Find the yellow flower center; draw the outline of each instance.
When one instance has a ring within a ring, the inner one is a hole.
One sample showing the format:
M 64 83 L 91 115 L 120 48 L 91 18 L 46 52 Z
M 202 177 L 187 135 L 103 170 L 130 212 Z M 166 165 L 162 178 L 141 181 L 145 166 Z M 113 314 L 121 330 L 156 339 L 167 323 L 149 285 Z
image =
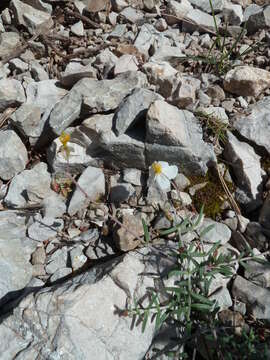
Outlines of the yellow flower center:
M 62 143 L 65 148 L 67 144 L 70 140 L 70 134 L 63 132 L 62 132 L 59 138 L 60 142 Z
M 162 168 L 161 164 L 160 164 L 156 162 L 152 164 L 152 168 L 154 171 L 155 175 L 160 175 L 162 172 Z

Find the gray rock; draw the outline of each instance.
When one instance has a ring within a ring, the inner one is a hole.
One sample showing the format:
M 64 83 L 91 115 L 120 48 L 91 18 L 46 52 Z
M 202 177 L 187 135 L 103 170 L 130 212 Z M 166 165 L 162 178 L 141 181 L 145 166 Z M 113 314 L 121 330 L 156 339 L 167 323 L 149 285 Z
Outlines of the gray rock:
M 91 260 L 101 259 L 108 256 L 109 255 L 114 255 L 115 253 L 115 249 L 114 251 L 112 241 L 105 241 L 107 240 L 101 238 L 100 240 L 95 242 L 97 243 L 92 243 L 92 240 L 91 243 L 87 248 L 85 252 L 85 255 Z
M 175 79 L 175 75 L 177 74 L 177 70 L 172 67 L 168 62 L 160 61 L 154 61 L 156 62 L 151 61 L 144 64 L 143 68 L 147 76 L 150 83 L 156 86 L 156 91 L 166 98 L 168 98 L 171 96 L 174 89 Z
M 61 217 L 66 211 L 66 207 L 65 198 L 62 196 L 53 191 L 51 191 L 51 193 L 46 196 L 43 201 L 43 207 L 44 217 L 50 217 L 54 218 Z
M 259 219 L 260 224 L 264 227 L 270 230 L 270 195 L 268 195 L 266 199 L 264 201 L 263 206 L 260 212 Z
M 190 173 L 205 173 L 207 170 L 207 164 L 215 161 L 215 157 L 213 149 L 207 144 L 202 141 L 202 131 L 201 126 L 193 114 L 185 110 L 180 110 L 173 106 L 158 100 L 153 103 L 150 107 L 147 114 L 146 131 L 146 155 L 149 166 L 156 160 L 161 160 L 180 165 L 183 172 Z
M 42 113 L 46 112 L 50 112 L 57 102 L 58 102 L 67 94 L 67 90 L 64 89 L 56 85 L 58 80 L 44 80 L 37 82 L 32 82 L 27 86 L 26 90 L 27 100 L 27 104 L 29 104 L 40 107 Z
M 106 49 L 102 51 L 97 55 L 95 60 L 93 63 L 93 64 L 106 78 L 106 74 L 108 74 L 112 69 L 115 65 L 118 59 L 107 47 Z
M 127 72 L 122 74 L 121 74 L 112 80 L 101 80 L 101 81 L 85 78 L 76 83 L 71 90 L 54 108 L 50 116 L 49 124 L 54 133 L 58 135 L 70 125 L 79 115 L 81 111 L 85 114 L 89 114 L 114 110 L 124 98 L 127 95 L 136 87 L 141 87 L 145 86 L 147 82 L 146 77 L 142 72 Z
M 260 197 L 262 181 L 262 172 L 260 162 L 260 156 L 257 155 L 252 147 L 248 144 L 244 142 L 239 141 L 236 137 L 229 132 L 227 132 L 227 136 L 228 140 L 226 144 L 224 155 L 225 157 L 230 163 L 233 169 L 234 174 L 236 178 L 236 182 L 237 186 L 245 192 L 250 200 L 248 207 L 251 208 L 257 207 L 260 202 Z
M 70 134 L 71 138 L 68 144 L 69 155 L 67 159 L 67 154 L 63 147 L 59 137 L 55 139 L 47 149 L 47 156 L 48 162 L 51 168 L 56 172 L 64 172 L 68 171 L 77 172 L 82 172 L 87 166 L 92 165 L 94 166 L 97 165 L 97 161 L 91 156 L 91 152 L 87 150 L 90 146 L 94 147 L 90 140 L 77 129 L 72 128 L 68 128 L 65 132 Z
M 250 260 L 246 262 L 245 275 L 246 278 L 253 283 L 264 288 L 269 288 L 270 284 L 270 265 L 269 263 L 263 255 L 255 248 L 253 249 L 253 253 L 255 257 L 266 263 L 257 262 L 256 260 Z
M 19 33 L 10 31 L 11 32 L 8 32 L 0 33 L 0 57 L 3 58 L 6 56 L 11 55 L 9 54 L 21 45 L 21 42 Z
M 246 66 L 238 66 L 231 70 L 225 75 L 224 84 L 224 89 L 229 92 L 241 96 L 253 96 L 257 97 L 262 92 L 270 87 L 270 72 L 266 71 L 266 70 L 244 65 Z
M 48 12 L 40 10 L 31 6 L 20 0 L 12 0 L 10 4 L 10 8 L 13 12 L 16 24 L 25 26 L 32 35 L 37 31 L 45 29 L 50 29 L 54 24 L 51 16 Z
M 63 85 L 67 87 L 71 87 L 76 83 L 83 78 L 87 77 L 88 78 L 92 78 L 96 79 L 97 75 L 97 73 L 96 69 L 91 66 L 93 65 L 87 65 L 85 66 L 77 62 L 70 62 L 66 67 L 64 72 L 62 73 L 61 74 L 60 81 Z
M 12 358 L 13 354 L 19 353 L 22 360 L 41 356 L 46 359 L 64 357 L 74 360 L 80 357 L 86 359 L 90 356 L 99 360 L 112 359 L 124 359 L 135 360 L 142 359 L 150 346 L 155 333 L 154 322 L 149 322 L 143 334 L 140 326 L 131 326 L 132 318 L 121 316 L 116 310 L 125 310 L 127 300 L 140 299 L 146 294 L 147 289 L 155 287 L 153 277 L 145 274 L 152 274 L 158 271 L 164 273 L 170 265 L 169 261 L 160 256 L 166 251 L 162 247 L 158 252 L 151 249 L 129 254 L 91 270 L 59 285 L 42 289 L 26 296 L 14 310 L 13 314 L 4 319 L 0 327 L 1 338 L 6 339 L 0 343 L 0 351 L 7 359 Z M 143 300 L 144 306 L 148 304 L 147 300 Z M 156 264 L 160 264 L 158 270 Z M 9 346 L 6 346 L 8 340 Z
M 198 9 L 193 9 L 186 14 L 186 17 L 190 22 L 183 21 L 183 31 L 185 32 L 189 32 L 198 31 L 205 32 L 206 28 L 212 31 L 215 31 L 215 24 L 214 20 L 212 16 Z M 216 18 L 216 21 L 218 28 L 221 22 L 220 18 Z
M 142 185 L 141 181 L 142 173 L 140 170 L 136 169 L 124 169 L 123 174 L 123 180 L 127 182 L 132 184 L 133 185 L 141 186 Z
M 175 183 L 178 189 L 181 191 L 185 190 L 190 184 L 190 183 L 189 179 L 184 175 L 185 174 L 179 173 L 174 180 Z
M 47 170 L 47 165 L 41 162 L 33 167 L 31 170 L 25 170 L 13 178 L 10 184 L 8 192 L 4 200 L 8 206 L 17 207 L 37 206 L 41 205 L 42 200 L 51 193 L 50 184 L 51 179 L 50 175 Z
M 11 115 L 10 119 L 13 126 L 26 138 L 27 138 L 32 146 L 36 143 L 42 132 L 44 124 L 40 121 L 41 119 L 41 111 L 40 107 L 33 104 L 23 104 Z
M 35 265 L 40 264 L 44 264 L 46 260 L 46 252 L 43 246 L 39 246 L 32 255 L 31 260 L 32 264 Z
M 62 247 L 54 252 L 51 256 L 45 268 L 47 273 L 49 274 L 53 274 L 58 270 L 62 268 L 66 268 L 67 262 L 68 253 L 67 252 L 67 247 Z
M 34 217 L 34 223 L 29 226 L 28 229 L 28 235 L 30 238 L 41 242 L 49 240 L 55 237 L 60 233 L 63 228 L 63 220 L 61 219 L 55 219 L 51 217 L 47 217 L 42 218 L 39 214 Z
M 241 25 L 241 24 L 243 21 L 243 15 L 242 6 L 238 4 L 233 4 L 229 2 L 225 2 L 223 9 L 223 13 L 224 19 L 229 25 Z
M 24 169 L 27 163 L 28 159 L 27 151 L 23 143 L 17 134 L 12 130 L 7 130 L 3 131 L 0 131 L 0 178 L 5 180 L 9 180 Z
M 251 282 L 238 275 L 233 283 L 232 292 L 234 297 L 243 302 L 247 304 L 253 316 L 258 319 L 268 319 L 270 315 L 270 291 L 254 284 Z
M 78 22 L 72 25 L 70 29 L 73 34 L 82 37 L 80 36 L 84 36 L 84 28 L 83 23 L 82 21 L 78 21 Z
M 168 3 L 168 7 L 169 13 L 181 19 L 182 18 L 191 10 L 194 9 L 188 0 L 181 0 L 177 1 L 173 0 L 170 0 Z
M 84 246 L 80 245 L 77 246 L 70 250 L 69 254 L 70 256 L 71 264 L 73 271 L 75 271 L 79 269 L 87 262 L 87 258 L 84 254 L 83 252 L 84 250 Z
M 5 109 L 9 107 L 21 105 L 26 100 L 25 97 L 24 90 L 21 84 L 18 80 L 12 79 L 1 79 L 0 82 L 0 110 L 1 112 L 5 110 Z
M 65 267 L 63 268 L 57 269 L 50 278 L 50 281 L 51 283 L 63 278 L 72 273 L 72 269 L 67 267 Z
M 212 11 L 211 6 L 209 0 L 200 0 L 199 2 L 196 0 L 189 0 L 190 3 L 205 12 L 212 14 Z M 223 9 L 225 0 L 212 0 L 212 2 L 213 8 L 215 13 L 221 12 Z
M 126 228 L 117 226 L 114 232 L 113 237 L 115 244 L 119 250 L 124 251 L 129 251 L 135 249 L 140 243 L 140 237 L 143 236 L 144 232 L 143 228 L 142 219 L 140 215 L 135 216 L 128 214 L 124 214 L 122 219 L 122 223 Z M 134 236 L 137 235 L 137 238 Z
M 246 25 L 246 27 L 248 31 L 248 33 L 252 34 L 260 30 L 270 26 L 270 5 L 265 7 L 261 7 L 260 12 L 258 8 L 253 7 L 252 11 L 249 12 L 248 16 L 246 14 L 246 18 L 248 17 Z
M 122 10 L 120 14 L 126 18 L 130 23 L 137 23 L 142 20 L 143 20 L 144 16 L 144 13 L 138 9 L 134 9 L 136 8 L 129 6 Z
M 244 19 L 242 19 L 246 22 L 249 18 L 250 16 L 261 12 L 261 6 L 260 6 L 256 4 L 252 4 L 248 6 L 247 6 L 244 12 Z M 254 18 L 250 24 L 251 28 L 253 26 Z
M 49 76 L 47 72 L 45 70 L 43 66 L 36 60 L 32 60 L 30 63 L 30 71 L 33 78 L 34 78 L 36 82 L 47 80 L 49 80 Z
M 10 59 L 9 63 L 11 70 L 15 71 L 18 74 L 28 71 L 29 67 L 29 65 L 25 62 L 18 58 L 15 58 L 11 60 Z
M 112 203 L 120 203 L 128 200 L 131 196 L 135 194 L 135 190 L 133 186 L 131 184 L 127 183 L 119 183 L 116 185 L 111 187 L 110 195 L 110 199 Z
M 1 231 L 0 236 L 0 251 L 1 255 L 0 260 L 0 267 L 2 275 L 0 285 L 0 303 L 3 303 L 11 298 L 15 291 L 22 289 L 28 284 L 32 276 L 32 267 L 30 263 L 30 254 L 23 241 L 26 229 L 24 224 L 25 220 L 24 218 L 11 211 L 1 211 L 0 216 L 0 227 Z
M 217 107 L 211 106 L 207 108 L 202 108 L 198 109 L 203 112 L 202 113 L 209 117 L 219 121 L 225 124 L 229 124 L 229 120 L 227 115 L 225 111 L 222 107 Z
M 97 202 L 105 193 L 105 178 L 103 173 L 101 169 L 96 168 L 89 166 L 84 171 L 80 177 L 78 181 L 79 186 L 88 194 L 88 198 L 83 194 L 81 190 L 77 187 L 73 194 L 68 207 L 68 213 L 73 216 L 77 211 L 87 206 L 91 200 L 92 201 Z
M 177 106 L 181 109 L 185 108 L 190 105 L 195 103 L 196 97 L 196 92 L 200 87 L 200 80 L 197 79 L 191 76 L 181 76 L 177 82 L 176 88 L 173 93 L 172 96 L 172 103 Z
M 248 140 L 257 145 L 263 147 L 270 155 L 270 146 L 269 142 L 270 132 L 270 97 L 265 97 L 264 99 L 251 106 L 247 109 L 248 113 L 248 116 L 243 115 L 236 118 L 234 122 L 234 126 L 241 135 Z
M 120 135 L 126 132 L 130 127 L 134 126 L 137 122 L 145 120 L 146 113 L 151 103 L 154 101 L 162 98 L 161 96 L 149 90 L 136 88 L 132 91 L 130 95 L 121 102 L 114 116 L 114 121 L 116 134 Z
M 134 43 L 134 46 L 138 49 L 141 54 L 144 54 L 146 59 L 150 58 L 149 57 L 149 50 L 151 46 L 153 46 L 155 39 L 158 34 L 157 30 L 156 30 L 152 24 L 143 24 L 138 34 Z
M 227 244 L 231 237 L 231 231 L 227 225 L 220 223 L 214 221 L 210 219 L 204 219 L 202 224 L 201 224 L 197 230 L 200 234 L 205 229 L 210 226 L 214 226 L 211 229 L 202 236 L 201 235 L 201 240 L 206 243 L 214 244 L 220 241 L 220 244 L 223 245 Z
M 122 73 L 129 71 L 136 71 L 138 70 L 138 66 L 139 64 L 137 59 L 135 55 L 127 54 L 125 54 L 119 57 L 117 61 L 114 68 L 114 74 L 115 76 Z

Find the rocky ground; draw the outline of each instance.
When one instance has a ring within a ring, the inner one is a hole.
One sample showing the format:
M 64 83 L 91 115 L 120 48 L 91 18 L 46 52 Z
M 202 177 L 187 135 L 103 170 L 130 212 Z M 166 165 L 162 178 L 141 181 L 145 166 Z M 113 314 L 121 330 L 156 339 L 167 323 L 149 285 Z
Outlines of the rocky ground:
M 133 322 L 128 310 L 131 301 L 145 297 L 150 288 L 156 288 L 157 273 L 161 279 L 172 265 L 169 253 L 178 246 L 177 233 L 162 236 L 162 231 L 182 222 L 187 218 L 196 218 L 204 204 L 204 217 L 199 225 L 201 229 L 213 225 L 200 239 L 206 247 L 220 242 L 218 251 L 237 256 L 249 245 L 255 255 L 263 254 L 265 262 L 248 261 L 248 268 L 237 262 L 230 278 L 217 273 L 208 296 L 219 304 L 221 318 L 240 317 L 241 328 L 253 329 L 264 345 L 268 343 L 270 308 L 270 268 L 267 261 L 270 237 L 270 8 L 267 1 L 233 0 L 49 0 L 7 0 L 0 3 L 0 200 L 0 298 L 1 310 L 0 339 L 0 358 L 4 360 L 48 359 L 52 360 L 107 359 L 113 360 L 168 359 L 166 354 L 154 355 L 153 347 L 163 349 L 167 342 L 158 339 L 154 322 L 149 322 L 144 332 Z M 178 166 L 178 173 L 166 189 L 162 189 L 148 174 L 155 160 Z M 192 231 L 185 238 L 185 244 L 198 242 L 198 231 Z M 196 359 L 213 358 L 198 352 Z M 234 355 L 233 360 L 245 357 Z

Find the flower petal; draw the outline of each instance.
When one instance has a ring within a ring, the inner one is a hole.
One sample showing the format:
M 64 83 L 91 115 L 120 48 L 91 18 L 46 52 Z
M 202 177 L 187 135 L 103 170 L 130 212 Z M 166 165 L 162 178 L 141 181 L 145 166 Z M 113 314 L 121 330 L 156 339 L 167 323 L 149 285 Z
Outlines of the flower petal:
M 173 179 L 177 176 L 178 172 L 178 167 L 174 165 L 171 166 L 169 165 L 163 167 L 163 173 L 167 178 L 171 180 L 172 179 Z
M 166 192 L 170 191 L 171 187 L 171 186 L 170 182 L 168 178 L 162 174 L 157 176 L 156 176 L 155 180 L 157 184 L 162 191 Z

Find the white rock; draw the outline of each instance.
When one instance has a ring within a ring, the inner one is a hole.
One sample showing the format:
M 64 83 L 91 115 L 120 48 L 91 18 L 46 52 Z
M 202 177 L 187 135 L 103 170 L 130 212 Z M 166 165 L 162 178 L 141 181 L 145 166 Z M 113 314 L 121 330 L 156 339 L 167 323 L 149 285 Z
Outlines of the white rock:
M 96 168 L 89 166 L 84 171 L 80 177 L 78 181 L 79 186 L 88 194 L 88 198 L 83 194 L 81 190 L 77 187 L 73 194 L 68 208 L 68 213 L 73 216 L 77 211 L 87 206 L 91 200 L 95 202 L 99 200 L 105 193 L 105 178 L 103 173 L 101 169 Z
M 71 32 L 76 35 L 79 36 L 84 36 L 84 27 L 82 21 L 80 21 L 71 26 Z
M 27 151 L 23 143 L 17 134 L 12 130 L 8 130 L 4 131 L 0 131 L 0 178 L 6 180 L 10 179 L 24 169 L 27 163 L 28 159 Z

